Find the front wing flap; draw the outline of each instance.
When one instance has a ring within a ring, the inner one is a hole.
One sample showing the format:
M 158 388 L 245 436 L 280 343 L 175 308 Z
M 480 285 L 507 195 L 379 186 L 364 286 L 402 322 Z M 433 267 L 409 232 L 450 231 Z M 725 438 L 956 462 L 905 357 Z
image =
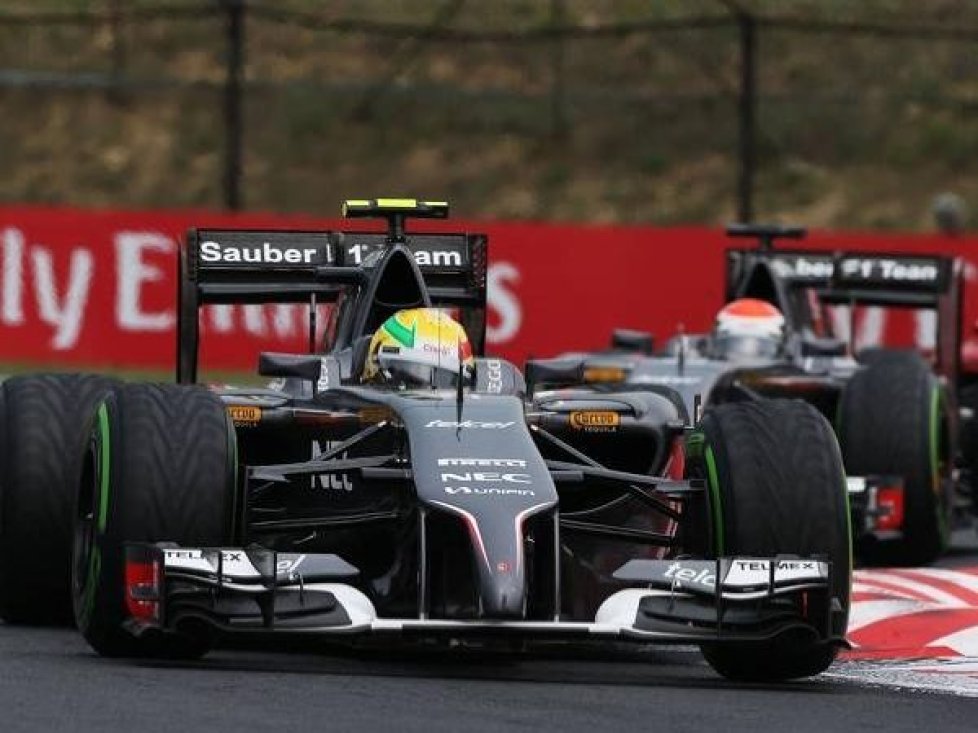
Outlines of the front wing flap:
M 728 602 L 760 600 L 799 591 L 823 589 L 828 585 L 829 564 L 818 560 L 789 557 L 771 559 L 738 557 L 713 560 L 678 560 L 672 561 L 637 559 L 626 563 L 613 574 L 615 578 L 626 582 L 647 584 L 651 588 L 714 598 Z

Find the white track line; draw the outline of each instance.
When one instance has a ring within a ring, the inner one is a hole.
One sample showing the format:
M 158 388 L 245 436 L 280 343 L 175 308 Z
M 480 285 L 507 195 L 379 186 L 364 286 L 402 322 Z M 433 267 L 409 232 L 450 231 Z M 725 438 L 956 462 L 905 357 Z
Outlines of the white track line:
M 854 580 L 852 587 L 852 593 L 854 597 L 860 594 L 885 595 L 887 600 L 911 600 L 921 602 L 928 602 L 921 599 L 914 594 L 901 590 L 887 587 L 885 588 L 870 583 Z M 860 603 L 860 600 L 854 598 L 854 603 Z M 871 600 L 884 600 L 875 598 Z
M 874 571 L 869 578 L 865 573 L 858 578 L 861 583 L 872 585 L 874 579 L 882 583 L 905 589 L 914 594 L 942 605 L 953 608 L 969 608 L 970 604 L 954 595 L 939 589 L 926 582 L 916 581 L 898 574 L 884 571 Z
M 922 575 L 932 577 L 941 581 L 955 585 L 965 590 L 975 593 L 975 605 L 978 606 L 978 575 L 962 572 L 956 570 L 941 568 L 926 568 L 913 571 Z
M 946 647 L 952 649 L 956 652 L 964 657 L 978 658 L 978 628 L 970 627 L 934 640 L 931 645 L 935 647 Z M 973 672 L 978 676 L 978 666 Z
M 968 668 L 955 668 L 950 666 L 904 662 L 877 663 L 873 662 L 843 662 L 834 666 L 821 676 L 876 687 L 883 687 L 911 691 L 928 691 L 978 699 L 978 675 L 978 669 Z M 968 664 L 975 665 L 975 660 L 968 660 Z
M 879 600 L 855 603 L 851 608 L 848 630 L 849 635 L 857 632 L 863 628 L 882 621 L 907 616 L 941 607 L 919 601 L 911 600 L 891 599 L 893 600 Z

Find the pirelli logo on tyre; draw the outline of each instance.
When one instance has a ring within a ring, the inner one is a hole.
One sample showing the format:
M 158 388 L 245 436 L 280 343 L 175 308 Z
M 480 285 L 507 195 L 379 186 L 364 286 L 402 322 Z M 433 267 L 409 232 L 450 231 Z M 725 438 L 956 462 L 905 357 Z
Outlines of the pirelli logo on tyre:
M 575 429 L 590 432 L 610 432 L 616 430 L 620 424 L 620 416 L 617 412 L 610 410 L 583 410 L 571 412 L 569 418 L 571 426 Z
M 256 425 L 260 422 L 262 415 L 261 408 L 256 406 L 238 405 L 230 405 L 227 409 L 235 426 L 238 427 L 247 427 Z

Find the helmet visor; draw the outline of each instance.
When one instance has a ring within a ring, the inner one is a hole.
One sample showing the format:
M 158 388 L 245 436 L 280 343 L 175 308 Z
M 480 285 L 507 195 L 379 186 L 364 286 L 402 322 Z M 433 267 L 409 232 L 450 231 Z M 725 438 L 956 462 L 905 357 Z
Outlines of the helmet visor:
M 380 371 L 388 384 L 399 387 L 416 388 L 432 387 L 442 389 L 453 388 L 457 386 L 459 375 L 457 368 L 458 364 L 457 360 L 451 360 L 454 364 L 435 365 L 400 354 L 385 353 L 382 351 L 379 355 Z M 463 380 L 467 382 L 470 370 L 463 366 Z
M 732 361 L 775 358 L 781 354 L 781 340 L 769 337 L 761 336 L 718 334 L 714 338 L 714 349 L 718 357 Z

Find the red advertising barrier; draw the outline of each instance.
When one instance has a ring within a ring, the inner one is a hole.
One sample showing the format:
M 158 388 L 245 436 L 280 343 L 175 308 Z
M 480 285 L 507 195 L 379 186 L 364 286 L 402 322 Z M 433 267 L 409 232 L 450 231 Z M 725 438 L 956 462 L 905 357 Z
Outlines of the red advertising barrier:
M 0 362 L 172 369 L 175 350 L 176 252 L 187 227 L 310 228 L 350 228 L 350 221 L 262 214 L 232 215 L 198 211 L 160 212 L 98 211 L 37 207 L 0 207 Z M 717 229 L 595 226 L 497 222 L 452 222 L 417 222 L 417 229 L 485 231 L 490 238 L 489 304 L 489 350 L 518 362 L 530 355 L 550 355 L 566 350 L 602 347 L 614 327 L 642 328 L 666 338 L 682 323 L 688 332 L 707 329 L 723 298 L 723 253 L 728 241 Z M 211 306 L 202 318 L 203 363 L 210 368 L 252 370 L 260 349 L 304 349 L 307 319 L 302 306 Z M 955 253 L 978 259 L 978 238 L 827 232 L 812 234 L 806 247 Z M 881 315 L 864 314 L 857 323 L 859 341 L 869 344 L 887 338 L 894 329 Z M 969 325 L 978 317 L 978 292 L 966 296 Z M 911 337 L 926 344 L 928 329 L 917 323 Z M 975 276 L 969 273 L 969 292 Z

